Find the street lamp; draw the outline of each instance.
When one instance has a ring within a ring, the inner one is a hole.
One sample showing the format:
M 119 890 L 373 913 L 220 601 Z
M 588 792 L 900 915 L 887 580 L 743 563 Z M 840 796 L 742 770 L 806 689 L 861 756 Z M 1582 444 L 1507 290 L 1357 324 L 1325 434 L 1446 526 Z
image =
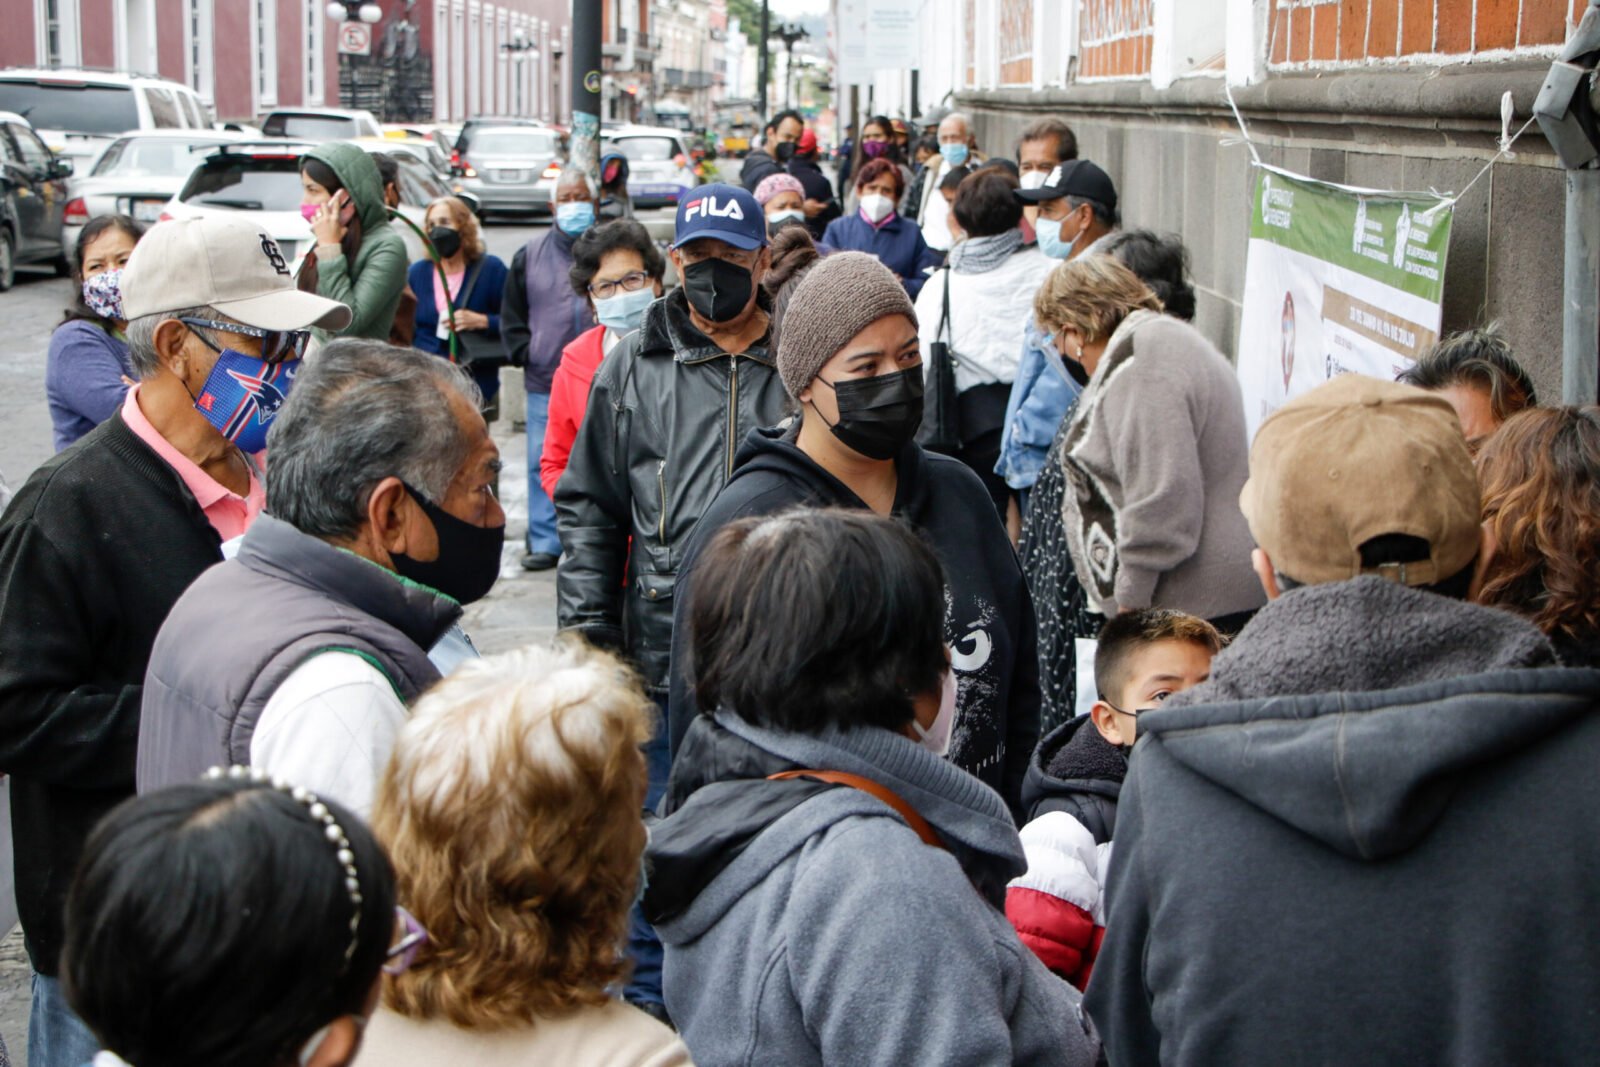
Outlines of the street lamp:
M 379 5 L 368 0 L 329 0 L 325 11 L 329 19 L 335 22 L 358 21 L 369 24 L 375 24 L 381 21 L 383 13 Z
M 787 54 L 785 68 L 785 108 L 792 107 L 791 99 L 793 79 L 793 64 L 794 46 L 801 40 L 809 38 L 809 34 L 799 25 L 781 24 L 771 31 L 771 36 L 780 39 L 784 42 Z
M 511 41 L 501 44 L 500 49 L 509 55 L 513 62 L 516 86 L 514 106 L 515 113 L 519 116 L 523 114 L 522 98 L 523 78 L 523 64 L 526 59 L 538 57 L 538 46 L 528 38 L 523 28 L 518 27 L 513 30 Z

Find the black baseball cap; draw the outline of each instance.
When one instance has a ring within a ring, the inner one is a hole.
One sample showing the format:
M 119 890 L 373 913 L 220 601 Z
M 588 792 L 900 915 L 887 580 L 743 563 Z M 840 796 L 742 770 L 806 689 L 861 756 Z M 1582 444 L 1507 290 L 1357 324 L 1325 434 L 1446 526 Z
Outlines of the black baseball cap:
M 1115 185 L 1105 171 L 1089 160 L 1079 159 L 1058 164 L 1049 174 L 1041 187 L 1031 190 L 1016 189 L 1013 194 L 1024 203 L 1037 203 L 1071 196 L 1095 201 L 1115 213 L 1118 200 Z

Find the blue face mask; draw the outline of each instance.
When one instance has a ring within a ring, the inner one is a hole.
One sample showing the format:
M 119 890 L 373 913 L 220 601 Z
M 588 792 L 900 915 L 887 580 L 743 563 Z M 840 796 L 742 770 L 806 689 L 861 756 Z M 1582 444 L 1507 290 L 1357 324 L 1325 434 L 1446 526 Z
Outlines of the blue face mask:
M 1070 257 L 1076 244 L 1076 238 L 1070 242 L 1065 242 L 1060 239 L 1062 220 L 1047 219 L 1041 216 L 1036 220 L 1035 227 L 1039 248 L 1047 257 L 1064 260 Z
M 586 202 L 563 203 L 556 206 L 555 214 L 556 224 L 562 231 L 570 236 L 580 235 L 593 225 L 596 219 L 594 204 Z
M 224 347 L 193 404 L 221 435 L 246 453 L 255 453 L 265 449 L 268 431 L 292 386 L 301 363 L 299 359 L 270 363 Z
M 940 149 L 943 158 L 952 169 L 966 164 L 969 154 L 969 146 L 965 143 L 955 143 L 951 144 L 941 144 Z
M 610 297 L 593 301 L 599 323 L 620 335 L 639 329 L 646 309 L 657 298 L 652 286 L 647 286 L 634 292 L 620 291 Z

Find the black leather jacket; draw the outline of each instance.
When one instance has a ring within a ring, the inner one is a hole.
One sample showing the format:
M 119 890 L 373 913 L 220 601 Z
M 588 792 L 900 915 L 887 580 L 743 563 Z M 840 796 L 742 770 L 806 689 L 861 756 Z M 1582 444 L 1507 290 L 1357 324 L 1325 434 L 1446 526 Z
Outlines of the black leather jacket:
M 694 326 L 681 288 L 649 306 L 641 329 L 623 339 L 601 365 L 593 381 L 586 412 L 554 499 L 564 554 L 557 575 L 559 629 L 578 631 L 595 644 L 628 652 L 653 689 L 668 685 L 675 578 L 688 540 L 699 519 L 733 473 L 735 453 L 751 429 L 779 423 L 789 403 L 764 339 L 744 353 L 729 356 Z

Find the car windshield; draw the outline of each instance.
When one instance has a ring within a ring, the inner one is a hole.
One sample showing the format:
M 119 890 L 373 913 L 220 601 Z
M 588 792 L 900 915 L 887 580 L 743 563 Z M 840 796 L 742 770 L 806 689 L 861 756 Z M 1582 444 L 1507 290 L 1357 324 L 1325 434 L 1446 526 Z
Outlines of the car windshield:
M 191 173 L 200 157 L 196 150 L 220 143 L 216 141 L 201 141 L 195 142 L 166 138 L 124 138 L 111 143 L 97 162 L 92 172 L 94 176 L 109 176 L 133 178 L 150 177 L 181 177 Z
M 474 133 L 469 140 L 469 151 L 475 156 L 524 156 L 549 157 L 555 154 L 554 139 L 549 132 L 537 130 L 493 130 Z
M 119 134 L 141 126 L 134 94 L 130 87 L 93 85 L 67 82 L 0 81 L 0 111 L 16 112 L 26 118 L 35 128 L 97 134 Z
M 263 125 L 263 132 L 266 136 L 314 140 L 351 138 L 362 133 L 354 119 L 335 116 L 308 114 L 275 114 L 270 116 Z
M 678 146 L 674 139 L 667 137 L 642 136 L 619 138 L 616 142 L 617 146 L 631 163 L 642 163 L 668 161 L 678 154 Z
M 207 160 L 190 178 L 178 198 L 186 204 L 260 211 L 297 211 L 303 199 L 298 160 L 294 158 L 260 158 L 228 155 Z

